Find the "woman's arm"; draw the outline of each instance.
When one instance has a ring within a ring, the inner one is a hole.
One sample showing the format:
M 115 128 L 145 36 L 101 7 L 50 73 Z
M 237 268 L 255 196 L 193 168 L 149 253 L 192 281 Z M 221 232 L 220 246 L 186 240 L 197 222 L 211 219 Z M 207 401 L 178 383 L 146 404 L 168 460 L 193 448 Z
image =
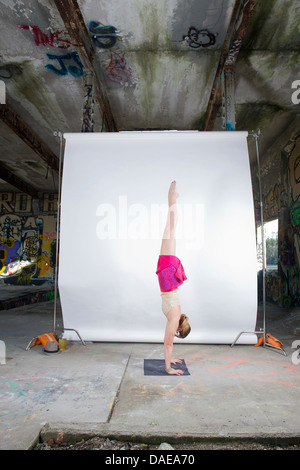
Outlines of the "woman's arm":
M 173 343 L 174 337 L 176 333 L 179 324 L 178 315 L 171 315 L 171 312 L 169 312 L 167 322 L 165 333 L 164 342 L 164 346 L 165 366 L 166 372 L 171 375 L 179 375 L 183 374 L 183 371 L 174 369 L 171 368 L 171 363 L 181 362 L 180 360 L 176 360 L 172 361 Z

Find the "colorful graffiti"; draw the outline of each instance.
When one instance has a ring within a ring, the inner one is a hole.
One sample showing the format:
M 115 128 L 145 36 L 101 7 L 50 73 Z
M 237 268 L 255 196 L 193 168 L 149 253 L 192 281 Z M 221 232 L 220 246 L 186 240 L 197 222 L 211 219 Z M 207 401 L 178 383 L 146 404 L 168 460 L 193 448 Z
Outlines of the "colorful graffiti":
M 33 34 L 36 47 L 41 45 L 60 48 L 65 49 L 71 47 L 71 42 L 67 37 L 67 33 L 64 31 L 57 31 L 52 32 L 50 29 L 48 34 L 43 32 L 39 27 L 35 25 L 31 26 L 31 25 L 20 24 L 17 26 L 21 29 L 31 31 Z
M 67 49 L 72 45 L 65 31 L 53 31 L 49 28 L 49 33 L 45 33 L 36 25 L 30 25 L 20 24 L 17 26 L 21 29 L 31 31 L 33 34 L 34 41 L 36 46 L 42 46 L 63 49 Z M 50 70 L 59 76 L 64 76 L 69 74 L 76 78 L 83 75 L 83 66 L 76 51 L 60 55 L 47 53 L 48 59 L 58 61 L 59 68 L 50 63 L 44 66 L 49 70 Z
M 4 282 L 24 285 L 39 281 L 52 280 L 54 275 L 56 238 L 56 214 L 45 214 L 37 216 L 20 211 L 18 213 L 14 212 L 14 208 L 20 209 L 19 202 L 20 198 L 18 193 L 0 193 L 1 211 L 3 215 L 0 216 L 0 277 Z M 26 205 L 25 210 L 29 208 L 29 204 Z
M 280 295 L 281 293 L 280 302 L 283 307 L 300 306 L 300 265 L 299 252 L 297 255 L 297 239 L 299 241 L 299 234 L 296 228 L 290 226 L 282 228 L 279 233 L 279 264 L 278 268 L 280 277 Z
M 284 200 L 290 203 L 287 209 L 290 217 L 286 216 L 284 225 L 280 227 L 279 234 L 279 259 L 278 272 L 280 280 L 279 291 L 280 289 L 280 305 L 287 307 L 300 305 L 300 196 L 300 135 L 293 140 L 289 142 L 285 148 L 284 152 L 287 158 L 288 185 L 285 191 Z
M 70 73 L 74 77 L 79 77 L 83 75 L 83 66 L 76 51 L 68 54 L 61 55 L 57 55 L 46 53 L 47 57 L 51 60 L 57 60 L 59 64 L 60 68 L 55 67 L 54 65 L 50 64 L 45 65 L 45 69 L 46 68 L 52 71 L 56 74 L 61 76 Z M 64 61 L 68 62 L 72 60 L 73 64 L 67 66 Z
M 106 68 L 108 78 L 113 82 L 118 84 L 127 86 L 130 84 L 133 74 L 131 68 L 129 67 L 125 57 L 125 53 L 119 53 L 115 51 L 110 51 L 109 55 L 109 59 L 105 60 L 105 70 Z
M 291 188 L 292 198 L 294 202 L 297 201 L 300 195 L 300 136 L 298 136 L 295 141 L 295 144 L 293 149 L 290 155 L 289 162 L 289 173 Z
M 280 184 L 276 183 L 263 197 L 263 214 L 265 222 L 278 218 L 279 220 L 278 243 L 278 271 L 266 272 L 266 290 L 267 300 L 274 302 L 283 307 L 300 307 L 300 156 L 300 135 L 289 141 L 281 151 L 283 164 Z M 260 204 L 255 200 L 256 220 L 260 221 Z
M 237 56 L 239 52 L 241 47 L 242 41 L 241 39 L 234 40 L 230 48 L 228 56 L 225 62 L 225 67 L 229 68 L 233 66 L 235 62 Z
M 92 40 L 96 47 L 104 49 L 109 49 L 113 47 L 116 43 L 118 38 L 116 34 L 118 29 L 113 26 L 109 25 L 102 25 L 101 23 L 94 21 L 89 21 L 89 31 L 91 35 Z
M 89 31 L 93 42 L 101 54 L 101 63 L 107 74 L 107 78 L 112 82 L 118 85 L 125 86 L 125 87 L 134 85 L 135 83 L 132 70 L 127 60 L 125 51 L 122 47 L 122 38 L 118 32 L 116 27 L 109 25 L 104 25 L 97 21 L 90 21 L 89 26 Z
M 114 83 L 125 87 L 135 85 L 132 70 L 127 60 L 125 51 L 122 45 L 122 38 L 115 26 L 102 24 L 98 21 L 90 21 L 88 27 L 90 36 L 94 45 L 99 51 L 101 55 L 101 62 L 109 80 Z M 76 78 L 83 76 L 83 66 L 76 51 L 63 54 L 55 54 L 47 53 L 46 56 L 51 61 L 58 61 L 54 64 L 50 62 L 44 67 L 59 76 L 65 76 L 69 74 Z M 23 30 L 31 32 L 33 35 L 34 42 L 37 47 L 42 46 L 63 49 L 67 49 L 72 46 L 71 42 L 66 32 L 57 30 L 53 32 L 49 27 L 47 33 L 43 32 L 39 26 L 33 25 L 19 24 L 18 27 Z M 2 74 L 11 77 L 11 71 L 4 68 Z

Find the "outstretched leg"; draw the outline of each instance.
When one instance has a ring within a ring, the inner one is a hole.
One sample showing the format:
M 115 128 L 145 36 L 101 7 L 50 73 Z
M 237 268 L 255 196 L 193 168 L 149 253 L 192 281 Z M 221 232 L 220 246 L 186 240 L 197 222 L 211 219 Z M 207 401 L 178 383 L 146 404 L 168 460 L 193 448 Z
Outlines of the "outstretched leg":
M 168 196 L 168 215 L 162 241 L 160 255 L 171 255 L 175 256 L 176 252 L 176 242 L 175 233 L 177 222 L 178 215 L 177 212 L 177 206 L 176 202 L 179 195 L 178 194 L 176 188 L 176 181 L 173 181 L 170 186 Z

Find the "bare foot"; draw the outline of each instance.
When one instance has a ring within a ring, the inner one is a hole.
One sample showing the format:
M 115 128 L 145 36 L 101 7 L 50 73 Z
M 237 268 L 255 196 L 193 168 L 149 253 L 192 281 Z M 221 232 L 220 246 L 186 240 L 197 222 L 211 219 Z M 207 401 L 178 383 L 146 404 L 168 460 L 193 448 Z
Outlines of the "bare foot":
M 168 195 L 168 199 L 169 207 L 170 207 L 175 204 L 177 199 L 179 196 L 176 189 L 176 181 L 173 181 L 170 186 Z

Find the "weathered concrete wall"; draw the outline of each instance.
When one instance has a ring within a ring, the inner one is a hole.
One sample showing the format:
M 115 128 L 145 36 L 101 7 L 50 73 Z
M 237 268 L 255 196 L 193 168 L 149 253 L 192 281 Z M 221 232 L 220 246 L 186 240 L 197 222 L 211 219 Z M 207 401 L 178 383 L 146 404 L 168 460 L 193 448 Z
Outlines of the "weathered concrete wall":
M 43 197 L 38 200 L 34 200 L 27 194 L 9 192 L 0 194 L 0 283 L 24 285 L 37 285 L 54 281 L 54 273 L 56 248 L 57 194 L 44 193 Z
M 278 272 L 268 273 L 266 277 L 266 289 L 267 299 L 284 307 L 299 306 L 300 302 L 300 156 L 300 128 L 297 129 L 297 123 L 293 123 L 284 135 L 279 137 L 266 154 L 261 165 L 264 218 L 265 222 L 278 218 Z M 255 202 L 256 210 L 256 220 L 260 222 L 259 207 L 259 202 L 257 198 Z M 292 135 L 288 140 L 286 135 Z
M 284 306 L 299 306 L 300 302 L 300 128 L 297 134 L 282 148 L 281 185 L 281 207 L 279 213 L 279 259 L 278 270 L 280 281 L 280 304 Z

